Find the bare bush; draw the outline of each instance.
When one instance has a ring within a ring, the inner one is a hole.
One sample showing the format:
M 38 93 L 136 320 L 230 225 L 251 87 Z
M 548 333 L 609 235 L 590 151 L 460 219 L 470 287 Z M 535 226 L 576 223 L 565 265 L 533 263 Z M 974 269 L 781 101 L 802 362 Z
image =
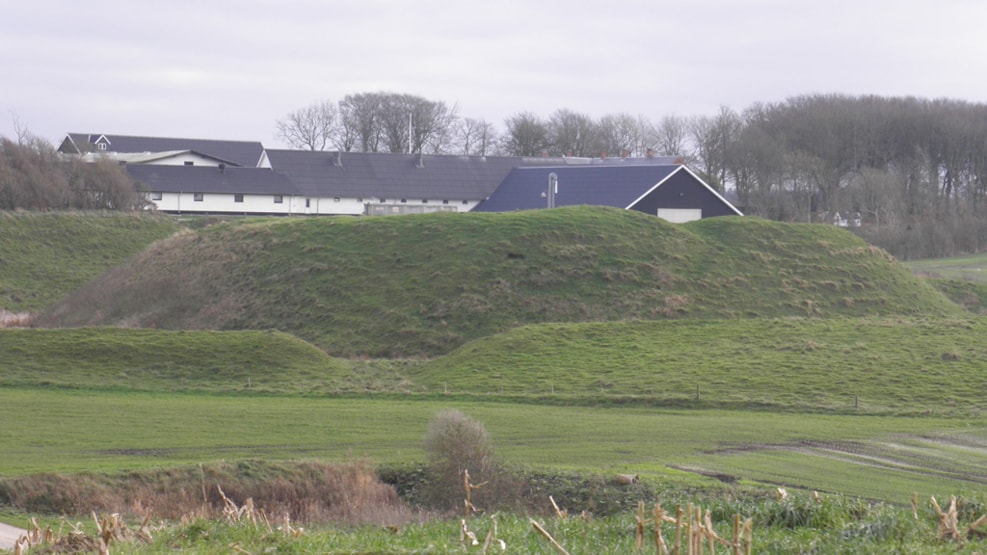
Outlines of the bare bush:
M 493 476 L 495 467 L 492 441 L 483 424 L 465 415 L 457 410 L 448 410 L 440 413 L 431 421 L 423 443 L 429 461 L 430 486 L 425 498 L 437 506 L 445 506 L 456 508 L 462 506 L 463 492 L 463 472 L 468 470 L 474 483 L 489 481 Z

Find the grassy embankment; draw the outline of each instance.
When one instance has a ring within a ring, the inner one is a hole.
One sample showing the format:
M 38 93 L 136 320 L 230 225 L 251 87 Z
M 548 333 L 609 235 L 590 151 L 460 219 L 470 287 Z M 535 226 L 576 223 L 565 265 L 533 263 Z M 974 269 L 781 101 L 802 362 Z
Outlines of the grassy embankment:
M 44 308 L 66 297 L 69 293 L 94 279 L 110 268 L 143 250 L 149 244 L 173 234 L 181 228 L 172 218 L 141 214 L 103 213 L 22 213 L 0 212 L 0 309 L 13 313 L 33 312 Z
M 119 323 L 163 329 L 276 329 L 297 335 L 332 354 L 394 357 L 444 354 L 466 342 L 526 324 L 644 319 L 872 316 L 877 315 L 957 316 L 962 310 L 878 250 L 834 226 L 807 226 L 737 218 L 706 220 L 678 226 L 641 214 L 610 209 L 579 207 L 555 210 L 500 214 L 436 214 L 402 218 L 252 220 L 214 226 L 161 242 L 48 311 L 42 318 L 43 325 L 110 325 Z
M 279 395 L 396 395 L 464 402 L 475 400 L 561 405 L 632 405 L 687 408 L 723 408 L 832 413 L 977 417 L 987 411 L 984 336 L 987 332 L 987 319 L 972 317 L 956 319 L 884 318 L 690 320 L 528 325 L 472 342 L 444 356 L 426 360 L 356 360 L 333 358 L 311 345 L 282 332 L 176 332 L 106 328 L 7 330 L 0 332 L 0 351 L 4 352 L 0 386 L 217 393 L 261 393 Z

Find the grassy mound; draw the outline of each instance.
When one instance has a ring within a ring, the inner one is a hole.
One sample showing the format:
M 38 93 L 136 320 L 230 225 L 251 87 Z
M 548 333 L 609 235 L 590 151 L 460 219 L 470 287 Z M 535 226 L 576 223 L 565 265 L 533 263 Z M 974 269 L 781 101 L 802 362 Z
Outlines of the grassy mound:
M 435 214 L 410 217 L 258 220 L 219 225 L 162 241 L 60 304 L 40 319 L 45 326 L 123 325 L 172 329 L 277 329 L 297 335 L 336 355 L 402 356 L 443 354 L 471 340 L 530 323 L 608 321 L 634 319 L 892 315 L 909 314 L 950 315 L 962 310 L 880 251 L 834 226 L 782 224 L 747 218 L 724 218 L 677 226 L 640 213 L 597 207 L 576 207 L 553 210 L 498 214 Z
M 115 328 L 84 328 L 63 330 L 0 329 L 0 352 L 5 353 L 0 368 L 0 386 L 39 386 L 90 389 L 132 389 L 146 391 L 202 391 L 225 392 L 243 391 L 288 393 L 331 392 L 360 383 L 353 377 L 349 364 L 329 357 L 317 348 L 290 335 L 279 332 L 246 331 L 242 332 L 175 332 L 152 330 L 130 330 Z
M 450 354 L 424 363 L 410 372 L 409 380 L 426 390 L 461 396 L 531 399 L 554 402 L 608 402 L 642 400 L 668 406 L 751 408 L 766 407 L 796 411 L 977 414 L 987 408 L 982 392 L 987 389 L 987 375 L 982 371 L 986 352 L 982 340 L 987 331 L 987 319 L 895 319 L 759 319 L 691 321 L 647 321 L 577 324 L 546 324 L 524 327 L 469 343 Z
M 180 227 L 170 218 L 140 214 L 108 213 L 62 213 L 0 212 L 0 308 L 14 313 L 36 311 L 66 297 L 69 293 L 142 250 L 151 243 L 175 233 Z

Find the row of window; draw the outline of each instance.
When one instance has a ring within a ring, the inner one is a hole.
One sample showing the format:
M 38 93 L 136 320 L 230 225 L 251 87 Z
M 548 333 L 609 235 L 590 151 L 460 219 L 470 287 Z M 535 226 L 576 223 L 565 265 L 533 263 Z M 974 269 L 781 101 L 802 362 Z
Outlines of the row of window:
M 163 200 L 163 192 L 151 192 L 151 200 L 156 201 Z M 204 193 L 193 193 L 193 202 L 202 202 L 204 199 Z M 273 204 L 283 204 L 283 195 L 273 195 Z M 234 194 L 234 203 L 240 203 L 244 202 L 244 194 Z M 423 204 L 428 204 L 430 200 L 424 199 L 420 202 Z M 333 202 L 340 202 L 340 197 L 334 197 Z M 306 207 L 310 207 L 310 199 L 306 199 Z M 448 205 L 450 200 L 442 200 L 442 204 Z M 387 199 L 381 198 L 379 203 L 385 203 Z M 407 203 L 407 199 L 400 199 L 400 203 Z M 469 201 L 463 199 L 462 204 L 468 204 Z M 362 202 L 362 198 L 356 200 Z

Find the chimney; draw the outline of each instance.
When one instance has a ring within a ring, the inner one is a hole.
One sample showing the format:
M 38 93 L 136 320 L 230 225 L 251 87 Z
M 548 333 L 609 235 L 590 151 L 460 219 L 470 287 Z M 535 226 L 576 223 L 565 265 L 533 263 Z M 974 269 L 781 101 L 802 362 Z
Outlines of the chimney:
M 623 149 L 621 153 L 621 157 L 626 159 L 629 155 L 629 151 L 627 149 Z

